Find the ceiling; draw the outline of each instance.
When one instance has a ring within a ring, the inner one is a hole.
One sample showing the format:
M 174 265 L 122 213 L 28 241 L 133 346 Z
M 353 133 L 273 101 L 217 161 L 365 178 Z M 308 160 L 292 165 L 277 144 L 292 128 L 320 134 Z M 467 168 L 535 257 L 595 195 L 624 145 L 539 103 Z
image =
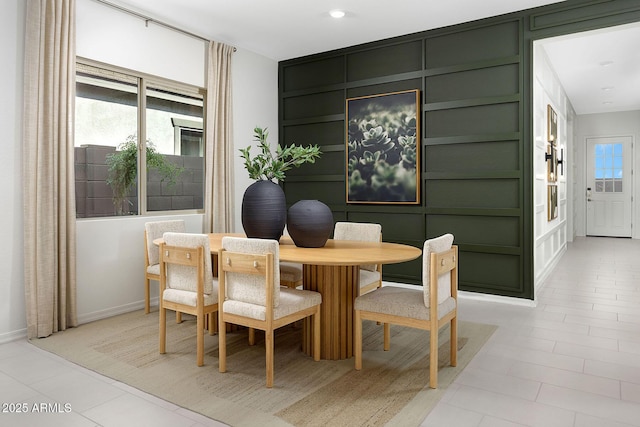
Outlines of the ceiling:
M 111 3 L 207 39 L 217 40 L 279 61 L 342 48 L 368 42 L 432 29 L 559 2 L 555 0 L 401 0 L 393 3 L 370 0 L 237 0 L 230 1 L 196 0 L 96 0 L 105 3 Z M 573 36 L 545 41 L 544 47 L 577 113 L 581 114 L 640 109 L 640 45 L 640 26 L 634 26 L 616 30 L 590 32 L 585 38 Z M 333 9 L 345 10 L 345 16 L 340 19 L 331 18 L 328 12 Z M 597 65 L 604 62 L 613 62 L 607 68 Z M 607 91 L 601 88 L 612 87 Z
M 561 83 L 577 114 L 586 114 L 640 110 L 640 22 L 611 28 L 591 31 L 540 41 Z
M 558 2 L 559 0 L 401 0 L 393 2 L 378 0 L 166 0 L 97 0 L 122 6 L 156 20 L 185 30 L 202 37 L 226 43 L 279 61 L 351 46 L 359 44 L 479 19 Z M 346 13 L 342 19 L 331 18 L 328 11 L 339 8 Z

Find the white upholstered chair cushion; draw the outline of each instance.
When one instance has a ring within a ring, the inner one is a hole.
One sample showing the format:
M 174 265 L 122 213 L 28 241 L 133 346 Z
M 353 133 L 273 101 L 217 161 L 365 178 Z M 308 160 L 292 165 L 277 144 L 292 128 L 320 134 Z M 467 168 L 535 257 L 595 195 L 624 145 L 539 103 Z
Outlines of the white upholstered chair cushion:
M 285 282 L 294 283 L 301 282 L 303 273 L 302 272 L 302 264 L 290 262 L 286 262 L 282 261 L 284 262 L 280 262 L 280 279 L 281 283 Z
M 153 265 L 149 265 L 147 268 L 147 273 L 159 276 L 160 274 L 160 268 L 159 264 L 155 264 Z
M 355 309 L 360 310 L 394 315 L 403 317 L 429 321 L 430 309 L 426 307 L 423 301 L 423 292 L 418 289 L 412 289 L 402 288 L 395 286 L 385 286 L 374 291 L 358 297 L 355 301 Z M 449 297 L 439 304 L 437 309 L 439 319 L 456 308 L 456 299 Z
M 334 240 L 351 240 L 356 241 L 379 242 L 381 241 L 381 225 L 372 223 L 337 222 L 336 223 L 334 229 Z M 377 271 L 377 265 L 375 264 L 360 265 L 360 270 Z
M 453 243 L 454 237 L 452 234 L 445 234 L 439 237 L 431 239 L 425 241 L 423 251 L 423 270 L 422 277 L 424 296 L 424 304 L 428 309 L 430 306 L 430 293 L 429 288 L 430 266 L 430 257 L 431 253 L 439 253 L 451 249 Z M 442 304 L 446 299 L 451 297 L 451 272 L 448 272 L 438 277 L 438 305 Z
M 277 320 L 291 314 L 320 304 L 322 299 L 320 294 L 316 292 L 297 289 L 282 288 L 280 291 L 280 302 L 279 306 L 274 308 L 273 319 Z M 225 313 L 234 314 L 262 321 L 266 320 L 266 306 L 254 304 L 238 301 L 228 300 L 223 303 L 223 309 Z
M 154 239 L 162 238 L 165 232 L 173 232 L 184 233 L 186 229 L 184 220 L 169 220 L 167 221 L 158 221 L 145 223 L 145 228 L 147 235 L 147 242 L 146 242 L 149 261 L 150 266 L 159 264 L 159 259 L 158 246 L 153 243 Z M 159 274 L 159 268 L 156 274 Z M 148 272 L 152 272 L 148 270 Z
M 192 248 L 203 247 L 205 261 L 204 266 L 204 293 L 212 297 L 217 301 L 217 281 L 213 277 L 209 241 L 209 237 L 204 234 L 166 232 L 163 236 L 163 240 L 167 246 L 175 246 Z M 192 267 L 170 264 L 167 267 L 167 275 L 165 295 L 172 295 L 178 299 L 179 292 L 171 292 L 171 290 L 186 291 L 193 293 L 195 301 L 195 295 L 197 291 L 197 271 Z
M 197 293 L 195 292 L 176 289 L 165 289 L 163 296 L 163 300 L 185 305 L 196 307 L 197 303 Z M 204 295 L 204 305 L 212 305 L 217 303 L 218 297 L 217 289 L 214 290 L 214 292 Z M 216 286 L 213 287 L 217 288 L 217 282 L 214 282 Z
M 226 275 L 225 288 L 225 296 L 227 299 L 262 306 L 266 306 L 266 285 L 264 276 L 231 272 Z M 244 238 L 225 236 L 222 240 L 222 248 L 230 252 L 265 255 L 263 254 L 272 253 L 274 257 L 276 267 L 274 270 L 273 307 L 276 308 L 280 305 L 280 269 L 277 267 L 279 263 L 279 241 L 268 239 L 262 239 Z

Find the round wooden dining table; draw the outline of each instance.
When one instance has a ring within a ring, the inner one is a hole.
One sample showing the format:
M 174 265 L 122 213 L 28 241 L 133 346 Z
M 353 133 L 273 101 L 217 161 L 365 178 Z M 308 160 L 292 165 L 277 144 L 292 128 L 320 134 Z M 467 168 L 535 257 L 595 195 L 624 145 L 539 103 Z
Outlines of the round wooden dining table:
M 359 291 L 359 266 L 369 264 L 381 264 L 398 263 L 412 260 L 421 256 L 421 249 L 408 245 L 385 242 L 367 242 L 329 239 L 323 247 L 315 248 L 305 248 L 296 246 L 289 236 L 283 236 L 280 240 L 279 252 L 280 260 L 303 264 L 303 288 L 319 292 L 322 296 L 321 317 L 321 358 L 335 360 L 353 357 L 353 333 L 354 301 Z M 221 241 L 224 236 L 244 237 L 244 234 L 215 233 L 209 234 L 211 251 L 214 256 L 221 247 Z M 309 318 L 304 323 L 303 349 L 307 354 L 312 355 L 312 329 Z

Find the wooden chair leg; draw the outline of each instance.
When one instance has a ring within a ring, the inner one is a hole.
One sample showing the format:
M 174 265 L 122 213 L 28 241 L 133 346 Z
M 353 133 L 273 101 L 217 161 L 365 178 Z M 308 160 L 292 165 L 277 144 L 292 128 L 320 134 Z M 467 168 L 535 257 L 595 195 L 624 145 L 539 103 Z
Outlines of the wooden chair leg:
M 176 324 L 178 324 L 182 323 L 182 313 L 178 311 L 176 311 Z
M 380 280 L 377 285 L 377 289 L 378 289 L 382 288 L 382 280 Z M 378 321 L 378 322 L 375 323 L 378 325 L 379 325 L 382 323 Z M 382 274 L 380 269 L 380 275 L 382 278 Z
M 148 279 L 145 279 L 146 284 L 145 285 L 145 314 L 149 314 L 150 312 L 150 279 L 146 278 Z
M 198 315 L 197 318 L 197 366 L 204 366 L 204 315 Z
M 450 337 L 450 365 L 455 367 L 457 364 L 457 319 L 455 316 L 450 323 L 451 332 Z
M 437 327 L 429 331 L 430 335 L 430 375 L 429 384 L 430 388 L 435 389 L 437 388 L 438 361 L 438 331 Z
M 355 364 L 355 370 L 362 370 L 362 324 L 361 315 L 359 310 L 355 310 L 354 321 L 354 342 Z
M 220 320 L 218 321 L 219 330 L 218 338 L 219 344 L 219 372 L 223 373 L 226 372 L 226 323 Z
M 253 328 L 249 328 L 248 333 L 248 344 L 251 346 L 255 345 L 255 329 Z
M 213 336 L 215 333 L 216 332 L 215 327 L 215 318 L 214 313 L 208 313 L 207 318 L 208 322 L 208 326 L 207 328 L 210 336 Z
M 274 330 L 265 331 L 265 339 L 266 361 L 266 388 L 273 388 L 274 374 Z
M 384 323 L 383 328 L 384 339 L 383 340 L 383 347 L 384 351 L 389 351 L 390 347 L 390 324 L 388 323 Z
M 320 313 L 320 306 L 318 306 L 316 312 L 313 316 L 314 327 L 313 332 L 313 345 L 314 361 L 319 361 L 321 356 L 320 341 L 321 324 Z
M 162 308 L 162 303 L 160 303 L 159 312 L 159 354 L 165 354 L 166 350 L 166 309 Z

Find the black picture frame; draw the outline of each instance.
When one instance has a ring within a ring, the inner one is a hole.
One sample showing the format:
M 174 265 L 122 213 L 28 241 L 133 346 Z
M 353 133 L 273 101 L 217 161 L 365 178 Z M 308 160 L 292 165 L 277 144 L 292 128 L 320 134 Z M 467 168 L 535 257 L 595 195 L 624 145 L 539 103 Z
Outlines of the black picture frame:
M 420 90 L 410 90 L 346 99 L 346 160 L 345 174 L 346 188 L 346 203 L 351 204 L 365 203 L 374 204 L 420 204 L 420 148 L 421 142 L 419 101 Z

